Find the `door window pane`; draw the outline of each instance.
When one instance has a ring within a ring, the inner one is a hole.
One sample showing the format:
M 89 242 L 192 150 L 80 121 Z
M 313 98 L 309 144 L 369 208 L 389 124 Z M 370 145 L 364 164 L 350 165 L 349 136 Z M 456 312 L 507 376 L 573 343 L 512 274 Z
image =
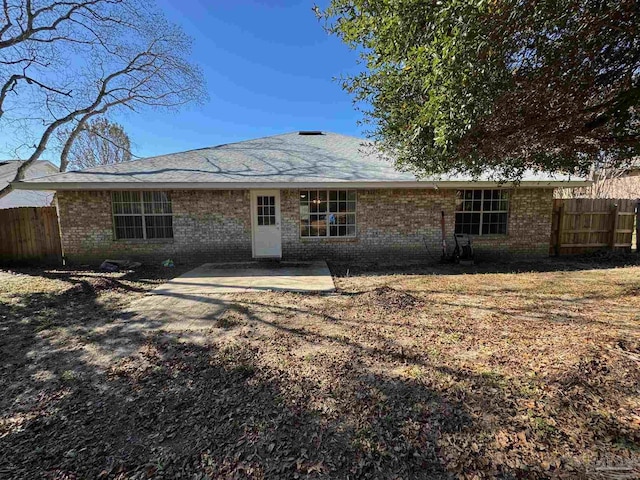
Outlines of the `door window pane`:
M 257 223 L 259 226 L 263 226 L 276 225 L 275 196 L 257 196 Z

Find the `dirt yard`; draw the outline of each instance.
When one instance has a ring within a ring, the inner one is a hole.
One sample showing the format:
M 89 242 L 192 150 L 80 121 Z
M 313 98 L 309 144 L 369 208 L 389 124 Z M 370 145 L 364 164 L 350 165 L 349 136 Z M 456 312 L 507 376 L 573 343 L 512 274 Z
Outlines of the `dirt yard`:
M 401 271 L 366 271 L 335 265 L 337 295 L 259 293 L 226 295 L 223 308 L 209 318 L 211 327 L 197 335 L 161 327 L 151 330 L 127 329 L 123 312 L 154 286 L 182 270 L 146 270 L 125 274 L 25 269 L 0 273 L 0 478 L 350 478 L 507 478 L 639 478 L 640 469 L 640 266 L 596 268 L 591 264 L 548 264 L 519 266 L 523 273 L 507 273 L 515 267 L 485 268 L 472 275 L 452 267 L 412 268 Z

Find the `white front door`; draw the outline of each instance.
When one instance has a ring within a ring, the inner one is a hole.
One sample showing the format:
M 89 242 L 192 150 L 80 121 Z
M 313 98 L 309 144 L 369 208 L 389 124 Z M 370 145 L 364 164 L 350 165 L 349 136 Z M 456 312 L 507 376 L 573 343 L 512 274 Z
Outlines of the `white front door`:
M 253 244 L 253 256 L 256 258 L 281 258 L 281 231 L 280 208 L 280 194 L 279 190 L 256 190 L 251 192 Z

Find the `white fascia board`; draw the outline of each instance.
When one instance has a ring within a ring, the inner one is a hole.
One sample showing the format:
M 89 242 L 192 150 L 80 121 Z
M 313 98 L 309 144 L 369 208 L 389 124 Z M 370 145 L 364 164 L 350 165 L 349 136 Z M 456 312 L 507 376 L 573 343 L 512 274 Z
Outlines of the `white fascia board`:
M 487 181 L 440 181 L 436 182 L 428 181 L 364 181 L 356 182 L 335 182 L 215 182 L 211 183 L 181 182 L 35 182 L 12 182 L 12 187 L 19 190 L 92 191 L 127 190 L 212 190 L 291 189 L 321 188 L 388 189 L 429 189 L 478 188 L 512 188 L 513 184 Z M 591 184 L 591 181 L 580 180 L 558 181 L 521 181 L 519 187 L 549 188 L 587 186 Z

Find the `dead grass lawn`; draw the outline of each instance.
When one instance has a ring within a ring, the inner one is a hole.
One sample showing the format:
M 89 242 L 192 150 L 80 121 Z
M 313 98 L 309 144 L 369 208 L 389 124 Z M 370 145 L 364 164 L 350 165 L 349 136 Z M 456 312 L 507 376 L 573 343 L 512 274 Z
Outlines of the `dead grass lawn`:
M 460 274 L 442 269 L 403 274 L 382 272 L 335 278 L 340 293 L 326 296 L 273 293 L 227 295 L 211 311 L 211 327 L 198 337 L 162 328 L 137 332 L 122 328 L 121 311 L 172 272 L 147 269 L 134 274 L 104 274 L 26 270 L 0 273 L 0 478 L 202 478 L 380 478 L 602 478 L 616 465 L 619 478 L 638 478 L 640 469 L 640 266 L 595 269 L 577 263 L 564 271 Z M 116 355 L 125 338 L 132 350 Z M 187 306 L 176 298 L 176 309 Z

